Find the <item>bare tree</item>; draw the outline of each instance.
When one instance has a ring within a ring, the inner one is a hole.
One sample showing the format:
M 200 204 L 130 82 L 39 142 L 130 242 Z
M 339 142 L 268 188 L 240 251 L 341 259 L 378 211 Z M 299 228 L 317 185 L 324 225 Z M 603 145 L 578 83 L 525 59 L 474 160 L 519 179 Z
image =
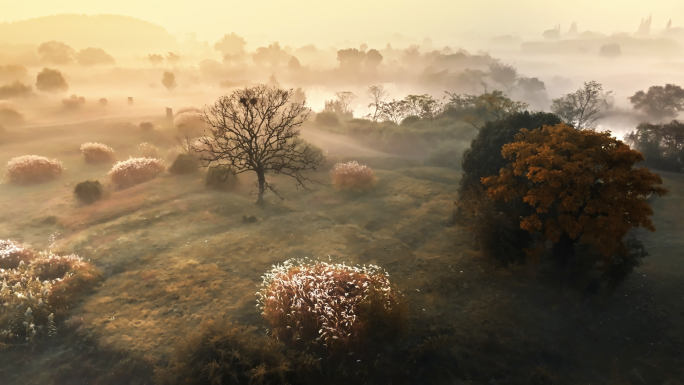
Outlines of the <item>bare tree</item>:
M 409 106 L 405 100 L 393 100 L 390 102 L 382 102 L 380 106 L 380 118 L 384 121 L 388 121 L 393 122 L 396 124 L 400 124 L 403 119 L 408 116 Z
M 299 128 L 306 120 L 310 110 L 305 104 L 292 102 L 293 90 L 284 90 L 261 85 L 255 87 L 236 90 L 219 98 L 213 105 L 204 107 L 204 119 L 209 126 L 210 136 L 199 138 L 195 149 L 203 166 L 210 167 L 229 166 L 234 174 L 252 171 L 257 174 L 258 192 L 257 204 L 263 205 L 263 196 L 267 188 L 283 199 L 267 182 L 265 176 L 269 171 L 290 176 L 296 180 L 297 185 L 308 189 L 306 184 L 313 181 L 303 174 L 306 171 L 315 170 L 323 164 L 324 158 L 319 150 L 299 138 Z
M 373 101 L 367 107 L 374 107 L 375 109 L 372 115 L 368 113 L 368 117 L 373 121 L 377 121 L 381 114 L 381 105 L 384 101 L 388 94 L 387 90 L 386 90 L 384 85 L 381 84 L 368 87 L 365 94 Z
M 552 100 L 551 111 L 558 116 L 565 122 L 573 125 L 576 129 L 581 130 L 591 127 L 598 119 L 602 118 L 604 113 L 610 106 L 609 98 L 612 91 L 604 92 L 601 84 L 595 81 L 584 82 L 583 87 L 573 93 L 567 94 L 557 99 Z

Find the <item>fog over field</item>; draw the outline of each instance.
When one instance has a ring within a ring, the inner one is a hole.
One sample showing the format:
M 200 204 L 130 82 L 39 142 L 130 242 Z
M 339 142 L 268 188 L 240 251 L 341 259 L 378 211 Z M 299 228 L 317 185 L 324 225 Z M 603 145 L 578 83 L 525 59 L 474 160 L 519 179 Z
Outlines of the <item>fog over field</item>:
M 0 6 L 0 384 L 680 384 L 684 384 L 684 271 L 681 209 L 684 202 L 684 7 L 680 1 L 577 1 L 566 4 L 537 0 L 439 2 L 267 2 L 29 0 Z

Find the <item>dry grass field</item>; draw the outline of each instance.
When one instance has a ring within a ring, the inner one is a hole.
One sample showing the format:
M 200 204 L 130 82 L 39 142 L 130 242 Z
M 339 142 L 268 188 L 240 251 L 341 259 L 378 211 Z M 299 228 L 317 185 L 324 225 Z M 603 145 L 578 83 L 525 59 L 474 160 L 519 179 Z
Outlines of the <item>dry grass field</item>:
M 286 177 L 270 175 L 270 181 L 286 199 L 277 203 L 271 193 L 263 210 L 254 204 L 254 174 L 240 174 L 240 186 L 229 193 L 204 187 L 205 169 L 190 175 L 173 176 L 167 173 L 148 182 L 116 192 L 110 185 L 103 200 L 83 206 L 72 196 L 75 183 L 97 179 L 108 184 L 106 176 L 111 164 L 87 164 L 79 150 L 83 142 L 101 142 L 113 148 L 120 160 L 135 154 L 137 144 L 151 141 L 165 153 L 173 144 L 172 135 L 143 132 L 123 119 L 54 127 L 31 128 L 0 147 L 0 165 L 19 155 L 34 154 L 61 160 L 66 170 L 54 181 L 28 186 L 0 183 L 0 239 L 13 239 L 60 253 L 75 253 L 94 263 L 105 273 L 106 281 L 70 312 L 70 329 L 62 325 L 62 338 L 43 342 L 33 349 L 16 346 L 0 353 L 0 377 L 3 384 L 75 384 L 114 383 L 149 384 L 153 365 L 164 365 L 177 342 L 197 330 L 201 321 L 226 316 L 240 323 L 266 329 L 256 307 L 255 294 L 263 272 L 290 258 L 307 258 L 351 264 L 376 264 L 389 271 L 391 280 L 410 302 L 410 331 L 403 344 L 416 347 L 429 338 L 441 337 L 441 345 L 412 357 L 417 383 L 462 384 L 684 384 L 684 225 L 681 214 L 684 203 L 684 177 L 679 174 L 662 174 L 671 195 L 654 201 L 656 233 L 643 235 L 650 256 L 613 295 L 587 297 L 549 282 L 536 266 L 499 268 L 471 247 L 468 233 L 452 224 L 453 203 L 460 176 L 459 170 L 420 166 L 420 162 L 388 158 L 359 144 L 339 144 L 316 133 L 304 134 L 333 156 L 344 156 L 372 166 L 378 181 L 373 190 L 357 193 L 334 190 L 327 169 L 310 176 L 321 182 L 310 192 L 296 188 Z M 378 357 L 376 365 L 401 366 Z M 243 216 L 258 218 L 255 223 L 244 223 Z

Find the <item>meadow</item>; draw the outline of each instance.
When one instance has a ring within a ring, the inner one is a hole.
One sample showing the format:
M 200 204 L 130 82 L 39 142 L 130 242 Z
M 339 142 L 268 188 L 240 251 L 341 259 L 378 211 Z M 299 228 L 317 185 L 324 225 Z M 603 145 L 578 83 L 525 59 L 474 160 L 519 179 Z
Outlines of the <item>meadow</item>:
M 309 191 L 297 189 L 289 178 L 270 174 L 266 177 L 285 199 L 278 202 L 270 193 L 263 208 L 254 204 L 254 174 L 240 174 L 238 187 L 228 192 L 205 187 L 205 169 L 186 175 L 164 174 L 148 182 L 119 191 L 106 184 L 110 164 L 86 164 L 78 147 L 85 142 L 101 142 L 115 149 L 119 161 L 135 154 L 141 142 L 155 143 L 162 155 L 175 144 L 173 132 L 164 132 L 164 122 L 154 116 L 136 119 L 124 118 L 28 128 L 0 145 L 0 165 L 19 155 L 34 154 L 59 159 L 66 169 L 59 178 L 49 182 L 28 186 L 0 183 L 0 239 L 12 239 L 61 254 L 77 254 L 96 265 L 107 278 L 72 309 L 59 329 L 60 337 L 12 348 L 0 353 L 0 376 L 5 384 L 37 384 L 150 383 L 155 366 L 165 366 L 177 343 L 198 330 L 202 321 L 227 318 L 266 334 L 266 326 L 255 304 L 260 277 L 274 265 L 294 257 L 350 264 L 375 264 L 383 267 L 409 304 L 409 331 L 392 352 L 376 356 L 367 383 L 536 384 L 684 384 L 684 263 L 681 259 L 683 225 L 679 213 L 684 204 L 684 177 L 676 173 L 661 173 L 670 194 L 653 202 L 656 233 L 640 234 L 651 256 L 613 293 L 588 296 L 557 284 L 536 264 L 502 268 L 473 248 L 470 234 L 453 223 L 454 200 L 461 173 L 458 168 L 428 167 L 421 158 L 397 158 L 349 138 L 308 127 L 301 134 L 329 155 L 324 168 L 308 175 L 319 182 Z M 336 191 L 331 184 L 330 171 L 336 160 L 354 160 L 372 167 L 378 182 L 367 192 Z M 75 200 L 73 190 L 78 182 L 98 179 L 107 186 L 104 198 L 89 206 Z M 348 383 L 356 378 L 352 372 L 340 377 L 331 372 L 322 373 L 329 383 Z M 158 130 L 146 132 L 139 129 L 138 121 L 156 121 Z

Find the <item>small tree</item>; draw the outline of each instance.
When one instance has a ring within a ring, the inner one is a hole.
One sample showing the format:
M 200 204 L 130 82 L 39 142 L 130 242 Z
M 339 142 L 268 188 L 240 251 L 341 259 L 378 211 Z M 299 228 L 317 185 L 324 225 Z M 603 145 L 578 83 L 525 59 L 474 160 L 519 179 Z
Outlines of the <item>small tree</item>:
M 632 96 L 628 98 L 633 105 L 634 109 L 642 111 L 652 118 L 657 119 L 673 118 L 677 116 L 677 112 L 684 111 L 684 90 L 679 86 L 672 84 L 667 84 L 664 86 L 653 86 L 648 89 L 649 92 L 639 91 Z
M 638 126 L 635 131 L 629 133 L 625 136 L 625 140 L 630 146 L 644 154 L 645 160 L 643 164 L 647 167 L 667 171 L 684 172 L 684 123 L 674 120 L 669 123 L 653 124 L 647 123 L 643 123 Z
M 557 99 L 553 99 L 551 108 L 552 112 L 560 117 L 566 123 L 572 125 L 579 130 L 590 128 L 598 119 L 602 118 L 604 113 L 610 106 L 609 98 L 612 91 L 604 92 L 602 85 L 594 81 L 585 82 L 583 87 L 573 93 L 567 94 Z
M 212 105 L 205 108 L 204 112 L 205 120 L 209 126 L 210 136 L 198 138 L 198 142 L 202 149 L 197 155 L 204 167 L 230 166 L 235 174 L 251 171 L 257 173 L 258 193 L 257 204 L 263 205 L 263 196 L 267 188 L 281 197 L 266 180 L 265 175 L 270 171 L 295 178 L 298 186 L 307 188 L 306 184 L 313 181 L 302 173 L 306 171 L 315 170 L 323 164 L 324 158 L 320 151 L 300 139 L 298 129 L 307 119 L 310 110 L 304 104 L 292 102 L 293 92 L 269 87 L 265 85 L 242 89 L 221 97 Z
M 48 92 L 65 92 L 70 88 L 61 72 L 59 70 L 55 69 L 44 68 L 37 76 L 36 88 L 41 91 Z
M 465 94 L 463 95 L 446 92 L 449 97 L 448 103 L 444 106 L 446 114 L 456 118 L 459 118 L 479 129 L 488 121 L 499 120 L 511 115 L 525 110 L 529 105 L 528 103 L 515 101 L 508 97 L 500 91 L 494 91 L 490 93 L 485 93 L 478 96 Z
M 352 92 L 344 91 L 335 93 L 336 99 L 327 101 L 325 101 L 325 106 L 324 110 L 335 112 L 340 118 L 347 119 L 353 119 L 353 111 L 350 107 L 351 101 L 357 97 Z
M 224 63 L 235 62 L 241 61 L 244 56 L 244 49 L 246 42 L 244 39 L 233 32 L 233 33 L 224 35 L 223 38 L 214 44 L 214 49 L 222 53 L 224 58 Z
M 367 116 L 373 121 L 377 121 L 380 117 L 381 113 L 381 106 L 384 101 L 388 95 L 388 93 L 383 84 L 368 87 L 366 91 L 366 95 L 371 99 L 372 103 L 369 104 L 368 107 L 372 107 L 375 109 L 373 113 Z
M 167 71 L 165 71 L 162 78 L 162 83 L 167 89 L 167 90 L 171 91 L 176 88 L 177 85 L 176 82 L 174 73 Z
M 537 257 L 543 250 L 546 239 L 553 243 L 553 257 L 563 264 L 574 264 L 576 247 L 580 244 L 590 245 L 601 254 L 603 267 L 607 269 L 613 265 L 613 256 L 625 254 L 627 248 L 623 240 L 629 230 L 634 227 L 642 227 L 652 231 L 656 230 L 649 218 L 654 214 L 646 198 L 652 194 L 661 196 L 667 193 L 659 176 L 644 168 L 633 168 L 634 164 L 643 161 L 643 155 L 611 136 L 610 132 L 580 131 L 561 123 L 555 126 L 548 126 L 530 131 L 523 128 L 513 142 L 503 146 L 502 155 L 511 162 L 498 175 L 482 179 L 489 195 L 494 200 L 509 201 L 519 196 L 534 210 L 528 215 L 523 217 L 519 227 L 538 237 L 538 246 L 528 253 Z
M 489 76 L 495 81 L 500 84 L 504 86 L 509 93 L 516 82 L 518 78 L 518 74 L 517 70 L 514 66 L 497 62 L 496 62 L 489 65 Z

